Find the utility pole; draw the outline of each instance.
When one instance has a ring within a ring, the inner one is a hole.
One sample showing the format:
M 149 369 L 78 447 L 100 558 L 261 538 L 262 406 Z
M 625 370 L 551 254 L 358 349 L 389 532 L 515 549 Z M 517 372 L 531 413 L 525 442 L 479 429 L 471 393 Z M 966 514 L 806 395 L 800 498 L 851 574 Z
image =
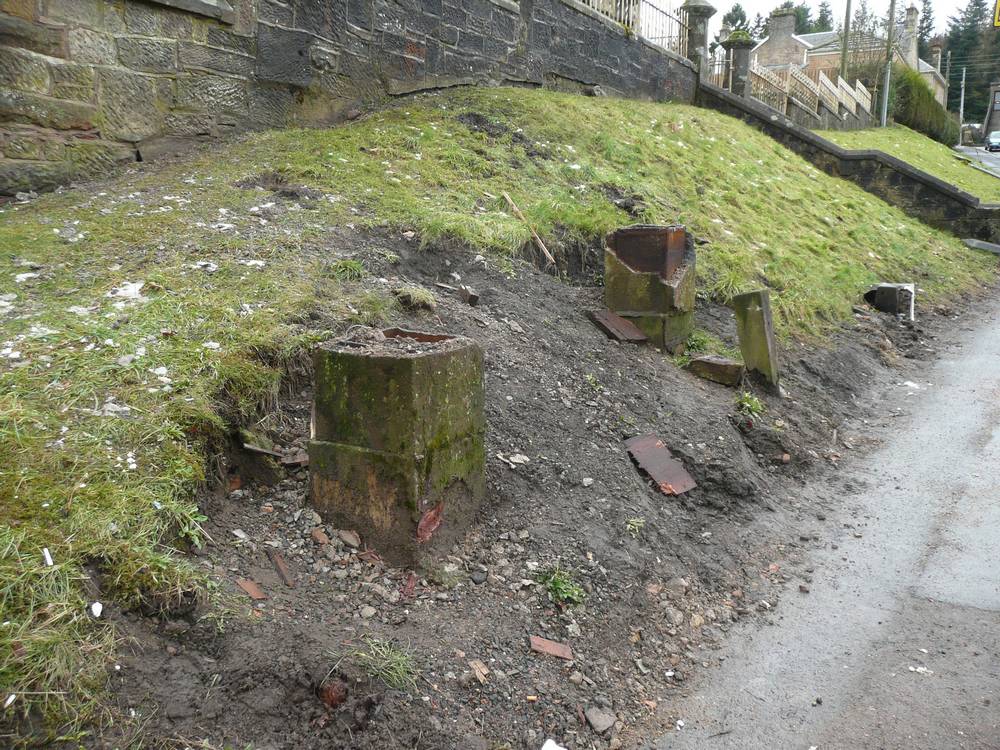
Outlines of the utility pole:
M 960 95 L 959 118 L 959 137 L 958 146 L 962 146 L 962 130 L 964 115 L 964 102 L 965 94 L 966 72 L 966 67 L 963 67 L 962 74 Z
M 849 40 L 851 16 L 851 0 L 846 0 L 846 8 L 844 20 L 843 29 L 840 71 L 840 77 L 846 81 L 848 76 L 848 66 Z
M 895 26 L 895 9 L 896 5 L 895 0 L 890 0 L 889 14 L 887 28 L 887 48 L 886 65 L 884 78 L 880 125 L 885 128 L 887 123 L 889 91 L 892 62 L 893 44 L 893 34 Z

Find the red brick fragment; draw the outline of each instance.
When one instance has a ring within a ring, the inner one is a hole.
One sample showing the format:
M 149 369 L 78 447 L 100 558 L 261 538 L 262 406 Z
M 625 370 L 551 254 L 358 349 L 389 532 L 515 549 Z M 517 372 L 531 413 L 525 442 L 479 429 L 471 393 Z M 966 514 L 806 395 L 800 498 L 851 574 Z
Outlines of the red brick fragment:
M 574 657 L 571 649 L 568 645 L 540 637 L 536 636 L 529 636 L 530 648 L 534 651 L 566 660 L 572 660 Z

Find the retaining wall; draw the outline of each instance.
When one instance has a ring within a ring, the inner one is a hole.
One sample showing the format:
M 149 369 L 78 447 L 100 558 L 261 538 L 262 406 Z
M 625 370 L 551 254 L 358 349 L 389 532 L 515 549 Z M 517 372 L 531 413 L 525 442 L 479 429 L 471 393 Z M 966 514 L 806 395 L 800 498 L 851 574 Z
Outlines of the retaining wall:
M 0 0 L 0 195 L 28 189 L 43 189 L 108 168 L 117 161 L 141 158 L 182 146 L 182 140 L 215 138 L 231 131 L 290 125 L 324 125 L 341 119 L 352 110 L 398 94 L 455 85 L 513 83 L 541 85 L 649 99 L 693 101 L 698 77 L 690 61 L 629 35 L 624 28 L 574 0 L 275 0 Z
M 963 238 L 971 238 L 1000 243 L 1000 206 L 981 203 L 978 198 L 961 190 L 886 153 L 875 150 L 846 150 L 821 137 L 765 105 L 733 94 L 712 84 L 701 83 L 698 95 L 698 104 L 740 119 L 756 127 L 828 174 L 849 180 L 923 222 Z

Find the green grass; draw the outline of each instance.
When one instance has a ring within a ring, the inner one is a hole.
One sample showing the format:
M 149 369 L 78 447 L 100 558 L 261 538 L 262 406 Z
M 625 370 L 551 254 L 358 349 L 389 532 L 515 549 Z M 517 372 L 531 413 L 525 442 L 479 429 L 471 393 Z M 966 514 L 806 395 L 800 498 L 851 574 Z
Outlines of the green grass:
M 894 125 L 890 127 L 848 132 L 825 131 L 818 134 L 844 147 L 851 149 L 876 149 L 896 157 L 951 184 L 964 191 L 978 197 L 985 203 L 1000 203 L 1000 179 L 974 168 L 963 155 L 953 149 L 902 125 Z
M 362 638 L 363 646 L 349 652 L 343 657 L 349 660 L 372 680 L 380 682 L 390 688 L 397 690 L 411 692 L 415 690 L 417 685 L 416 679 L 419 673 L 412 655 L 409 651 L 390 641 L 367 635 Z
M 737 395 L 736 404 L 738 412 L 747 416 L 753 417 L 761 415 L 765 410 L 764 405 L 756 395 L 747 391 L 743 391 Z
M 642 221 L 685 222 L 700 239 L 698 265 L 702 293 L 724 300 L 734 293 L 767 284 L 783 335 L 819 336 L 847 316 L 858 295 L 871 281 L 901 278 L 918 282 L 930 303 L 973 288 L 993 278 L 993 264 L 942 233 L 926 228 L 847 183 L 827 177 L 756 131 L 732 119 L 702 109 L 502 88 L 454 91 L 415 99 L 337 129 L 260 133 L 227 146 L 91 187 L 64 191 L 0 212 L 0 619 L 0 686 L 18 697 L 0 720 L 0 745 L 19 741 L 11 718 L 31 711 L 53 733 L 72 733 L 97 717 L 112 653 L 113 631 L 87 614 L 90 589 L 108 606 L 168 611 L 212 595 L 208 579 L 174 551 L 204 536 L 193 493 L 209 476 L 229 433 L 243 426 L 266 433 L 286 373 L 302 373 L 305 353 L 329 328 L 388 320 L 398 309 L 395 299 L 333 231 L 339 226 L 417 232 L 422 242 L 459 241 L 507 270 L 531 235 L 501 197 L 507 190 L 554 252 L 596 239 L 615 226 L 633 221 L 608 195 L 638 193 L 646 203 Z M 266 172 L 280 173 L 284 185 L 312 187 L 319 197 L 292 211 L 290 200 L 236 184 Z M 499 127 L 493 136 L 462 123 L 460 115 L 476 112 Z M 73 243 L 56 234 L 68 226 L 85 236 Z M 43 563 L 43 547 L 54 557 L 52 568 Z M 114 295 L 138 287 L 138 298 Z

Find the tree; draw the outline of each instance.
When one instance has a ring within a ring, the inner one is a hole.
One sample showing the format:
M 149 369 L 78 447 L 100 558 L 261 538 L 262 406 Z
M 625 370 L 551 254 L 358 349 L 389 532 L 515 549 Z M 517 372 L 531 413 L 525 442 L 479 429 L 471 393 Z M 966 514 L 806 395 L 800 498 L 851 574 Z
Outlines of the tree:
M 958 112 L 960 98 L 962 69 L 966 68 L 965 122 L 982 120 L 986 111 L 990 81 L 996 74 L 996 64 L 990 62 L 1000 49 L 996 34 L 992 27 L 992 9 L 985 0 L 969 0 L 960 14 L 949 19 L 946 40 L 947 47 L 951 54 L 952 62 L 948 93 L 948 104 L 950 110 Z
M 822 0 L 819 5 L 818 15 L 813 25 L 812 31 L 817 32 L 832 31 L 834 27 L 834 21 L 831 7 L 827 0 Z M 925 3 L 931 0 L 924 0 Z
M 749 30 L 751 37 L 755 40 L 763 39 L 767 35 L 766 23 L 766 19 L 758 12 L 755 17 L 754 21 Z
M 750 28 L 745 10 L 739 3 L 735 3 L 729 11 L 722 17 L 722 26 L 728 26 L 732 31 L 740 30 L 749 32 Z
M 917 34 L 918 40 L 918 56 L 922 59 L 929 60 L 930 56 L 930 41 L 934 28 L 934 21 L 932 0 L 922 0 L 920 18 L 919 18 Z

